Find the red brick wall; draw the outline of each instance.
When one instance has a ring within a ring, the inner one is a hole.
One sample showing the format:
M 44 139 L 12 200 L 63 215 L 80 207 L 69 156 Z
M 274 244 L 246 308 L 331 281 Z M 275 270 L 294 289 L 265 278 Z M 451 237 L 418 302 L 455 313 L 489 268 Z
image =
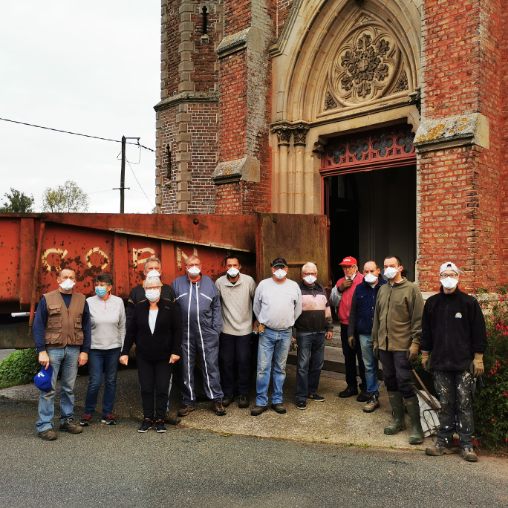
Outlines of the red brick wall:
M 162 0 L 161 11 L 162 18 L 161 25 L 161 99 L 165 99 L 173 94 L 173 92 L 178 91 L 178 84 L 179 80 L 178 67 L 179 62 L 178 47 L 180 42 L 179 23 L 179 15 L 178 10 L 179 4 L 179 0 Z
M 215 213 L 215 186 L 212 180 L 212 175 L 217 163 L 217 105 L 213 103 L 195 103 L 188 106 L 188 111 L 191 115 L 188 130 L 191 135 L 191 144 L 190 148 L 191 158 L 191 180 L 188 187 L 191 192 L 191 200 L 189 204 L 188 213 Z
M 505 38 L 502 29 L 503 16 L 500 0 L 481 2 L 470 0 L 443 3 L 438 0 L 425 0 L 423 113 L 425 118 L 437 118 L 479 112 L 489 118 L 490 136 L 490 148 L 471 146 L 445 149 L 422 154 L 419 159 L 420 190 L 419 241 L 419 279 L 424 290 L 435 290 L 437 285 L 436 270 L 441 262 L 451 259 L 464 269 L 463 288 L 471 291 L 482 287 L 493 292 L 502 282 L 506 283 L 505 266 L 508 260 L 502 251 L 502 241 L 506 246 L 506 234 L 501 232 L 502 219 L 506 222 L 506 209 L 501 213 L 503 183 L 508 174 L 504 159 L 501 133 L 507 130 L 502 106 L 506 101 L 506 95 L 499 78 L 507 61 L 507 50 L 499 42 Z
M 245 29 L 251 25 L 251 0 L 224 0 L 224 25 L 225 35 L 230 35 Z
M 501 53 L 501 59 L 499 75 L 502 94 L 502 105 L 500 109 L 501 121 L 500 129 L 498 133 L 501 146 L 501 184 L 498 190 L 500 202 L 501 217 L 500 232 L 500 249 L 501 255 L 499 285 L 508 286 L 508 183 L 508 163 L 505 156 L 508 144 L 508 73 L 506 69 L 508 65 L 508 33 L 506 29 L 501 31 L 499 48 Z M 501 27 L 506 27 L 508 22 L 508 10 L 504 8 L 499 16 L 499 20 Z
M 176 175 L 177 169 L 175 157 L 175 141 L 176 109 L 172 108 L 157 113 L 157 136 L 156 174 L 161 184 L 160 190 L 161 196 L 160 209 L 161 213 L 176 213 Z M 171 163 L 172 169 L 172 177 L 170 181 L 167 177 L 168 161 L 166 146 L 169 144 L 172 151 L 172 159 Z
M 223 161 L 234 160 L 244 156 L 246 131 L 247 97 L 247 65 L 245 52 L 241 51 L 225 57 L 221 62 L 220 73 L 220 85 L 219 152 L 219 160 Z

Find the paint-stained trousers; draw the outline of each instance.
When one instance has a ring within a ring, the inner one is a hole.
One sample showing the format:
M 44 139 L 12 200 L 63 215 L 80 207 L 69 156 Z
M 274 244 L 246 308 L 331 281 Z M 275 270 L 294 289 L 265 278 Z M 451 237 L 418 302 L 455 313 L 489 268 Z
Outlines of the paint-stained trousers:
M 203 388 L 206 395 L 210 400 L 220 401 L 223 397 L 223 393 L 221 388 L 219 368 L 219 334 L 209 334 L 203 337 L 203 343 L 200 338 L 192 335 L 189 339 L 185 337 L 182 343 L 183 379 L 182 401 L 184 405 L 194 405 L 196 401 L 196 396 L 194 372 L 197 357 L 199 357 L 203 380 Z
M 473 398 L 472 393 L 473 377 L 469 371 L 450 372 L 446 371 L 433 371 L 434 385 L 440 402 L 441 408 L 439 415 L 440 426 L 437 437 L 438 443 L 446 446 L 451 444 L 454 431 L 458 434 L 461 447 L 470 447 L 472 444 L 472 435 L 474 430 L 473 409 Z

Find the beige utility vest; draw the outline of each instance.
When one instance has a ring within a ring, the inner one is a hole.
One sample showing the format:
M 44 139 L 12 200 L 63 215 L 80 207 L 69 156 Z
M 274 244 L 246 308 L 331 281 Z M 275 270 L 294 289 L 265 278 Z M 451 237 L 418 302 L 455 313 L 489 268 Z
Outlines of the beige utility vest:
M 46 345 L 56 347 L 64 347 L 68 345 L 82 345 L 84 337 L 82 326 L 82 319 L 85 303 L 85 295 L 78 293 L 72 293 L 71 301 L 69 307 L 67 308 L 59 290 L 56 290 L 43 295 L 46 301 L 48 316 L 46 327 L 45 338 Z

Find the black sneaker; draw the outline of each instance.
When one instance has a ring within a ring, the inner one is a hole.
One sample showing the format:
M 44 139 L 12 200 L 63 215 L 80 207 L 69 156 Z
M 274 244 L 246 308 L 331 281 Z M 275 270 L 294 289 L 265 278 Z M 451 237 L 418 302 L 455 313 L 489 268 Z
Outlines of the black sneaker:
M 154 427 L 156 432 L 159 433 L 166 433 L 167 430 L 163 419 L 159 419 L 155 421 Z
M 102 417 L 101 422 L 102 423 L 108 425 L 117 425 L 117 420 L 116 416 L 111 413 L 108 414 Z
M 304 401 L 297 401 L 295 404 L 298 409 L 302 410 L 306 410 L 307 408 L 307 403 Z
M 83 413 L 80 419 L 79 424 L 81 426 L 87 426 L 92 422 L 92 418 L 93 418 L 91 413 Z
M 138 430 L 139 433 L 145 433 L 152 428 L 153 424 L 153 423 L 152 419 L 148 418 L 144 418 Z
M 357 388 L 348 386 L 346 389 L 340 392 L 339 392 L 338 396 L 341 398 L 347 398 L 358 394 L 358 392 Z
M 314 394 L 309 394 L 307 398 L 314 401 L 319 402 L 324 402 L 325 400 L 326 399 L 322 396 L 316 393 L 312 393 Z

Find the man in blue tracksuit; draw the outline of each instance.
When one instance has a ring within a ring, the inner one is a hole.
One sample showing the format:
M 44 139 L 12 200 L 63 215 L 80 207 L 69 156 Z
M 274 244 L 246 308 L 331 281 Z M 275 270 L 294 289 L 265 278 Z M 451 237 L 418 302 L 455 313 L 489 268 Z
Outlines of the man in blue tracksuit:
M 354 348 L 356 340 L 359 340 L 361 348 L 363 360 L 365 366 L 366 388 L 367 394 L 369 398 L 363 409 L 364 412 L 370 413 L 376 410 L 379 406 L 379 388 L 377 364 L 373 349 L 372 333 L 373 321 L 376 300 L 378 291 L 381 286 L 386 283 L 380 276 L 380 270 L 375 261 L 369 261 L 364 264 L 362 283 L 357 286 L 353 295 L 349 320 L 348 333 L 348 339 L 350 347 Z
M 187 275 L 180 276 L 172 283 L 176 299 L 181 311 L 183 328 L 182 347 L 183 373 L 183 407 L 178 411 L 178 416 L 186 416 L 195 409 L 196 395 L 194 375 L 196 356 L 199 355 L 201 362 L 204 390 L 207 397 L 213 401 L 215 414 L 222 417 L 226 412 L 222 404 L 223 394 L 220 383 L 219 364 L 219 337 L 222 327 L 222 318 L 219 294 L 214 283 L 211 278 L 201 274 L 201 263 L 198 257 L 192 256 L 187 259 L 186 266 Z

